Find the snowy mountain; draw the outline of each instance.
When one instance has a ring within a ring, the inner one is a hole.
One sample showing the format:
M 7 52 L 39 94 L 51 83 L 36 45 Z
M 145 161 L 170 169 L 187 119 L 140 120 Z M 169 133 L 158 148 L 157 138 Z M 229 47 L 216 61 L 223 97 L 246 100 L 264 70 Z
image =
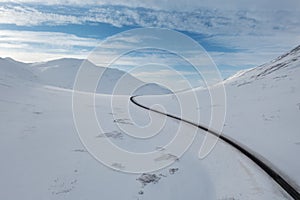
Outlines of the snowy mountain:
M 289 76 L 287 75 L 295 71 L 297 71 L 297 68 L 299 68 L 300 56 L 300 46 L 298 46 L 288 53 L 285 54 L 277 58 L 270 62 L 249 70 L 240 71 L 235 75 L 231 77 L 227 80 L 224 82 L 227 84 L 232 83 L 232 85 L 236 85 L 238 87 L 248 84 L 250 84 L 256 81 L 269 79 L 270 81 L 278 79 L 284 79 Z
M 134 77 L 129 74 L 117 69 L 111 68 L 105 68 L 97 66 L 87 60 L 64 58 L 60 59 L 42 63 L 35 63 L 30 65 L 33 71 L 43 84 L 54 86 L 67 89 L 71 89 L 73 88 L 76 75 L 81 65 L 84 63 L 84 68 L 90 68 L 95 75 L 102 75 L 99 81 L 96 91 L 97 93 L 108 94 L 129 94 L 133 93 L 138 94 L 166 94 L 172 92 L 156 84 L 147 84 Z M 146 89 L 150 87 L 150 90 Z M 140 88 L 137 90 L 135 89 Z
M 153 93 L 154 90 L 157 95 L 169 94 L 173 92 L 170 92 L 170 90 L 162 86 L 155 83 L 146 83 L 148 84 L 144 84 L 139 87 L 134 91 L 133 95 L 148 95 Z
M 24 81 L 35 81 L 36 77 L 28 67 L 27 64 L 16 61 L 10 58 L 0 58 L 1 74 L 2 75 L 1 78 L 3 79 L 5 78 L 6 80 L 10 79 L 14 79 L 18 80 L 22 79 Z

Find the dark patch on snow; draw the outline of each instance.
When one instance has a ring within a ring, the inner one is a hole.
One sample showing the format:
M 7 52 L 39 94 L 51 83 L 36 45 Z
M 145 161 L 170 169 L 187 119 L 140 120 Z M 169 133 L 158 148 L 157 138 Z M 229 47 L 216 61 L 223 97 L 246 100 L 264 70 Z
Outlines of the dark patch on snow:
M 279 117 L 277 116 L 272 115 L 268 116 L 264 114 L 262 114 L 262 117 L 264 121 L 272 121 L 276 119 L 277 118 Z
M 155 184 L 158 183 L 161 178 L 162 177 L 157 176 L 156 174 L 144 173 L 143 173 L 140 177 L 135 180 L 138 180 L 142 185 L 142 187 L 144 187 L 149 184 L 151 183 Z
M 116 123 L 122 124 L 133 125 L 133 124 L 130 120 L 125 118 L 126 119 L 121 119 L 123 118 L 119 119 L 114 119 L 113 122 Z
M 35 111 L 31 113 L 38 115 L 42 114 L 42 112 L 40 111 Z
M 124 169 L 126 167 L 120 163 L 114 163 L 110 166 L 120 169 Z
M 167 175 L 160 173 L 159 176 L 162 177 L 167 177 Z
M 275 80 L 284 78 L 289 77 L 287 75 L 283 75 L 281 76 L 277 76 L 272 79 L 276 79 Z
M 123 135 L 122 132 L 116 131 L 110 131 L 112 132 L 108 132 L 100 134 L 97 136 L 95 137 L 99 138 L 103 138 L 107 137 L 108 138 L 119 139 L 123 139 Z
M 237 87 L 243 86 L 249 84 L 253 83 L 250 81 L 247 82 L 246 80 L 245 82 L 238 84 Z
M 61 180 L 58 178 L 56 178 L 53 182 L 53 183 L 48 190 L 52 191 L 52 195 L 57 195 L 70 193 L 73 189 L 74 190 L 78 181 L 77 179 L 73 179 L 69 181 L 65 181 Z
M 159 161 L 170 160 L 179 161 L 179 159 L 176 155 L 170 154 L 163 154 L 163 155 L 155 159 L 155 161 Z
M 84 149 L 75 149 L 72 151 L 77 152 L 88 152 Z
M 298 110 L 300 110 L 300 103 L 298 103 L 297 106 L 298 106 Z
M 62 190 L 58 192 L 55 193 L 56 195 L 64 193 L 68 193 L 72 191 L 73 189 L 74 188 L 70 188 L 68 189 Z
M 140 195 L 143 195 L 144 194 L 143 190 L 141 190 L 137 193 Z
M 279 69 L 287 67 L 289 64 L 290 63 L 282 62 L 284 63 L 279 63 L 268 68 L 263 71 L 257 75 L 255 76 L 251 76 L 254 78 L 259 79 L 257 78 L 262 77 L 272 73 L 275 71 L 279 70 Z
M 149 184 L 157 184 L 161 179 L 168 178 L 168 176 L 171 176 L 175 174 L 179 169 L 180 168 L 169 168 L 169 170 L 168 171 L 164 171 L 164 173 L 154 174 L 156 173 L 150 174 L 152 173 L 144 173 L 139 176 L 136 180 L 140 182 L 142 184 L 142 188 L 143 188 Z M 144 192 L 145 191 L 141 190 L 137 193 L 140 195 L 144 194 Z
M 173 175 L 174 174 L 180 169 L 178 168 L 170 168 L 169 170 L 169 174 Z

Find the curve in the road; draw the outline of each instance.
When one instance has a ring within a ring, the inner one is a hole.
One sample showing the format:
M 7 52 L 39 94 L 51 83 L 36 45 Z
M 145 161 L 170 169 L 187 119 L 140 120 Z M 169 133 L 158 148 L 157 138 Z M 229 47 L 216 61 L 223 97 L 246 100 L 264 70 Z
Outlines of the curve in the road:
M 144 109 L 149 110 L 153 112 L 158 113 L 177 120 L 182 121 L 205 131 L 218 137 L 226 143 L 230 145 L 239 151 L 250 159 L 255 163 L 263 170 L 276 182 L 292 197 L 296 200 L 300 200 L 300 193 L 290 184 L 278 173 L 260 159 L 248 150 L 236 142 L 229 138 L 223 135 L 221 135 L 214 131 L 203 125 L 198 124 L 167 113 L 164 113 L 160 111 L 150 108 L 139 103 L 133 98 L 137 97 L 138 96 L 130 96 L 130 101 L 134 104 Z

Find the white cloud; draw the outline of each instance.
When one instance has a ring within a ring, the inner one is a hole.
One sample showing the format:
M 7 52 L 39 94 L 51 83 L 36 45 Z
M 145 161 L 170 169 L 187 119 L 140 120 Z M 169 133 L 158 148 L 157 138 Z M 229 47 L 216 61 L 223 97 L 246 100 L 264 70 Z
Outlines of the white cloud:
M 101 41 L 95 39 L 78 37 L 74 35 L 65 33 L 55 32 L 47 32 L 25 31 L 19 31 L 5 30 L 1 30 L 0 35 L 0 42 L 7 42 L 28 43 L 26 44 L 32 43 L 43 44 L 51 46 L 51 45 L 55 46 L 68 47 L 75 46 L 94 47 Z
M 300 39 L 300 34 L 288 33 L 281 33 L 273 35 L 265 36 L 251 36 L 247 35 L 241 36 L 215 36 L 205 40 L 208 42 L 215 43 L 220 46 L 224 46 L 238 50 L 234 52 L 209 52 L 209 53 L 217 65 L 238 66 L 249 66 L 254 67 L 265 63 L 289 51 L 293 48 L 299 45 Z
M 149 0 L 145 1 L 137 0 L 113 0 L 115 1 L 107 0 L 84 0 L 86 1 L 78 0 L 54 0 L 50 1 L 36 0 L 0 0 L 0 2 L 21 3 L 29 3 L 49 5 L 95 5 L 101 6 L 104 5 L 120 5 L 134 8 L 141 7 L 159 10 L 168 10 L 185 11 L 189 11 L 201 8 L 207 8 L 212 9 L 219 8 L 217 9 L 235 10 L 239 9 L 256 10 L 272 10 L 280 8 L 284 10 L 300 10 L 300 4 L 299 0 L 284 0 L 286 1 L 278 0 L 255 0 L 251 1 L 243 0 L 227 0 L 225 4 L 223 0 L 184 0 Z
M 68 23 L 77 24 L 82 23 L 82 22 L 78 17 L 69 15 L 63 15 L 52 13 L 47 13 L 39 11 L 36 9 L 26 6 L 1 6 L 0 9 L 1 16 L 0 17 L 0 23 L 5 24 L 13 24 L 26 26 L 39 25 L 43 24 L 43 23 L 59 25 L 62 24 L 70 24 Z
M 300 22 L 300 12 L 289 10 L 284 11 L 281 7 L 276 10 L 264 11 L 254 10 L 256 11 L 246 10 L 242 11 L 238 10 L 208 9 L 202 7 L 196 10 L 190 12 L 181 10 L 175 11 L 157 10 L 125 7 L 105 6 L 95 6 L 82 10 L 78 7 L 74 10 L 69 11 L 67 6 L 63 12 L 55 13 L 55 6 L 43 8 L 43 11 L 35 7 L 23 5 L 4 5 L 0 6 L 0 23 L 22 25 L 27 26 L 48 24 L 52 25 L 71 24 L 81 24 L 91 22 L 99 22 L 111 24 L 118 27 L 129 25 L 134 25 L 144 27 L 160 27 L 211 35 L 229 34 L 230 35 L 243 35 L 247 34 L 258 35 L 265 34 L 263 35 L 274 34 L 271 32 L 299 32 Z
M 44 32 L 24 31 L 20 31 L 2 30 L 0 33 L 0 53 L 1 57 L 12 57 L 18 60 L 27 62 L 48 60 L 60 57 L 68 57 L 85 58 L 88 54 L 91 49 L 97 45 L 101 41 L 94 39 L 77 37 L 77 36 L 71 34 L 52 32 Z
M 108 23 L 119 27 L 129 25 L 135 25 L 143 27 L 161 27 L 203 34 L 207 37 L 203 42 L 235 50 L 238 52 L 209 52 L 217 65 L 244 66 L 254 66 L 270 60 L 297 45 L 300 41 L 300 0 L 278 1 L 259 0 L 254 1 L 228 0 L 225 5 L 222 0 L 214 1 L 204 0 L 206 1 L 192 0 L 187 1 L 175 0 L 171 1 L 165 0 L 140 1 L 136 0 L 123 1 L 119 0 L 114 1 L 104 0 L 100 1 L 92 0 L 83 1 L 79 0 L 59 0 L 53 1 L 29 0 L 22 0 L 14 1 L 0 0 L 0 2 L 15 2 L 20 4 L 0 4 L 0 24 L 13 24 L 26 26 L 43 25 L 82 24 L 92 22 L 99 22 Z M 73 35 L 61 33 L 43 33 L 19 31 L 11 32 L 0 30 L 0 40 L 1 56 L 8 55 L 24 59 L 39 57 L 35 59 L 45 58 L 50 55 L 65 55 L 77 57 L 87 55 L 86 51 L 95 46 L 100 41 L 92 39 L 77 37 Z M 74 10 L 68 11 L 68 6 L 65 7 L 65 12 L 55 12 L 55 6 L 49 6 L 43 9 L 33 6 L 29 6 L 28 2 L 34 3 L 33 5 L 41 4 L 58 5 L 75 5 L 76 13 Z M 116 49 L 127 48 L 130 43 L 140 43 L 139 38 L 126 38 L 128 41 L 116 41 L 112 47 Z M 119 53 L 111 48 L 110 52 L 106 46 L 107 57 L 109 59 Z M 121 65 L 127 65 L 132 64 L 132 59 L 123 59 Z M 138 63 L 142 64 L 142 59 L 135 59 Z M 38 52 L 46 56 L 38 57 Z M 20 56 L 23 51 L 27 56 Z M 80 10 L 80 6 L 84 7 L 84 11 Z M 81 46 L 82 50 L 74 47 Z M 35 56 L 28 56 L 30 52 Z M 84 4 L 91 5 L 85 8 Z M 117 7 L 107 5 L 119 5 Z M 147 9 L 136 8 L 142 7 Z

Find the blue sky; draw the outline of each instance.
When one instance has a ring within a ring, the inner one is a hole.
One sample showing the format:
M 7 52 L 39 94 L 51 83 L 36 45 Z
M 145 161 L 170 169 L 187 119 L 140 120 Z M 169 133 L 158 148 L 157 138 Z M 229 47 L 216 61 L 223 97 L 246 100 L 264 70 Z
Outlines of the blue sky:
M 288 0 L 284 1 L 276 0 L 261 0 L 245 1 L 241 0 L 215 1 L 203 0 L 205 1 L 193 0 L 184 1 L 178 0 L 151 0 L 147 1 L 127 0 L 103 1 L 89 0 L 84 1 L 76 0 L 58 0 L 48 3 L 37 0 L 0 0 L 0 57 L 11 57 L 17 60 L 27 62 L 44 61 L 63 57 L 86 58 L 93 49 L 104 40 L 118 33 L 135 28 L 143 28 L 152 27 L 172 29 L 183 33 L 192 38 L 205 48 L 219 68 L 225 78 L 239 70 L 259 65 L 272 59 L 300 44 L 300 0 Z

